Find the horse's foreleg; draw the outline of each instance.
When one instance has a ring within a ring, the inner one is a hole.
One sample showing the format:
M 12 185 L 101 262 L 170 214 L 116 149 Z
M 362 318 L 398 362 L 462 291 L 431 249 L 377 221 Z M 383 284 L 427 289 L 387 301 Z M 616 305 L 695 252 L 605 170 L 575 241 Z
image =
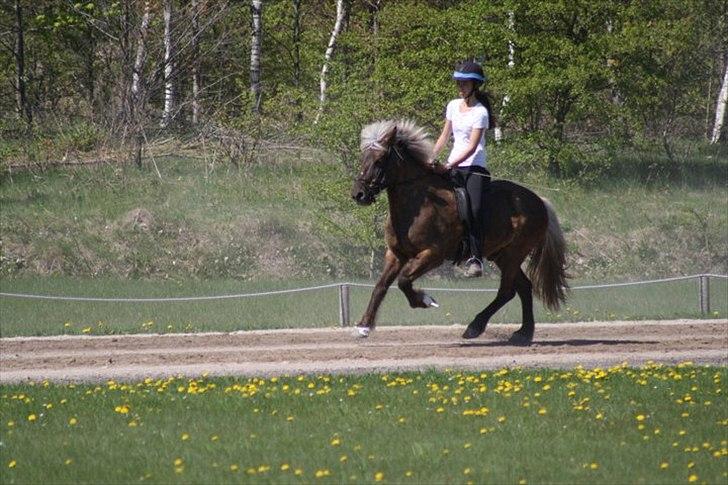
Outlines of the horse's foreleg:
M 517 345 L 530 345 L 533 339 L 535 324 L 533 312 L 533 307 L 532 284 L 522 270 L 519 270 L 514 282 L 516 291 L 521 301 L 522 307 L 522 325 L 520 329 L 515 332 L 510 339 L 510 342 Z
M 500 285 L 496 297 L 484 310 L 480 312 L 468 326 L 461 338 L 470 339 L 476 338 L 484 332 L 488 322 L 491 317 L 515 296 L 516 292 L 514 282 L 516 272 L 511 268 L 501 268 L 501 274 Z M 519 266 L 514 269 L 520 271 Z
M 384 261 L 384 269 L 372 293 L 369 303 L 365 312 L 357 326 L 358 335 L 364 337 L 368 336 L 369 332 L 374 329 L 378 310 L 385 295 L 389 287 L 402 269 L 402 263 L 391 250 L 388 249 L 385 254 Z
M 443 259 L 439 254 L 430 249 L 421 252 L 414 258 L 408 261 L 403 267 L 398 280 L 398 286 L 405 295 L 408 300 L 409 304 L 412 308 L 427 308 L 431 306 L 438 306 L 434 299 L 420 290 L 413 289 L 413 281 L 442 263 Z

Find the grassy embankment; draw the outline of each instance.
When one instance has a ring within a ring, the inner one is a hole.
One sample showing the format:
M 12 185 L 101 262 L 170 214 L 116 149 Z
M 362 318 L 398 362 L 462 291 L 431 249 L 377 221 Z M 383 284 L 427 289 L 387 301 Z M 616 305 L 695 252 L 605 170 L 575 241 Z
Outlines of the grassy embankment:
M 104 166 L 4 174 L 0 186 L 0 287 L 3 291 L 110 297 L 193 296 L 244 292 L 366 278 L 369 264 L 369 248 L 345 229 L 363 224 L 350 214 L 360 210 L 348 202 L 349 181 L 339 166 L 311 159 L 274 161 L 237 171 L 218 165 L 215 169 L 196 158 L 156 158 L 161 177 L 154 170 L 140 171 L 130 166 Z M 569 263 L 574 285 L 620 281 L 711 271 L 725 274 L 728 215 L 724 181 L 720 176 L 728 166 L 727 162 L 707 157 L 692 160 L 690 168 L 661 165 L 656 161 L 623 159 L 613 175 L 590 185 L 524 176 L 523 180 L 552 200 L 559 214 L 570 246 Z M 2 298 L 2 336 L 17 335 L 92 332 L 172 331 L 327 325 L 338 323 L 336 290 L 294 296 L 201 303 L 147 304 L 71 303 L 26 301 Z M 598 319 L 699 317 L 696 281 L 642 287 L 574 292 L 566 308 L 556 315 L 537 309 L 539 321 Z M 410 311 L 396 289 L 386 300 L 382 323 L 466 323 L 493 295 L 434 293 L 443 306 L 439 311 Z M 726 282 L 711 281 L 712 316 L 725 316 L 728 310 Z M 494 287 L 497 280 L 494 276 L 475 282 L 432 280 L 423 283 L 428 286 Z M 370 290 L 352 290 L 352 319 L 359 318 Z M 512 303 L 495 321 L 512 321 L 520 319 L 519 303 Z M 345 231 L 326 230 L 333 218 Z M 508 173 L 494 165 L 494 173 Z M 446 267 L 439 276 L 453 274 Z
M 638 369 L 619 366 L 608 370 L 537 371 L 503 370 L 490 373 L 416 373 L 352 376 L 309 376 L 260 379 L 171 379 L 127 384 L 71 385 L 44 384 L 3 386 L 0 398 L 0 463 L 3 483 L 107 483 L 132 483 L 304 482 L 480 483 L 720 483 L 726 481 L 728 452 L 725 398 L 727 369 L 681 365 L 674 367 L 648 366 Z

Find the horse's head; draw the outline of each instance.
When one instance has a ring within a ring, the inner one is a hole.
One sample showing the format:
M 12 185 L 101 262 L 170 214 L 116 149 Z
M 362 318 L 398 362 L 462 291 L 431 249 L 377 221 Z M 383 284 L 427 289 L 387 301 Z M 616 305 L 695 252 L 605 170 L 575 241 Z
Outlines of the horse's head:
M 359 205 L 369 205 L 373 203 L 380 192 L 387 187 L 390 170 L 390 156 L 396 140 L 397 126 L 393 125 L 377 138 L 372 140 L 362 139 L 362 149 L 360 173 L 355 179 L 352 190 L 352 197 Z

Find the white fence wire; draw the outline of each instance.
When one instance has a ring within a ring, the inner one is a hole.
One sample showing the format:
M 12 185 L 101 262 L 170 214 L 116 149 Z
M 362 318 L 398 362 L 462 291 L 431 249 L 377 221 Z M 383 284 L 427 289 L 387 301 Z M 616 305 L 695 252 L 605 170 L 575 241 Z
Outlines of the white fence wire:
M 46 295 L 5 292 L 0 292 L 0 297 L 42 300 L 90 302 L 139 303 L 184 302 L 238 299 L 260 297 L 307 292 L 338 287 L 339 297 L 339 318 L 341 326 L 348 326 L 350 322 L 350 301 L 349 288 L 353 287 L 366 288 L 374 288 L 373 284 L 347 282 L 341 282 L 314 286 L 260 292 L 203 296 L 172 297 L 156 298 L 115 298 L 72 296 Z M 698 304 L 701 314 L 706 315 L 710 313 L 710 278 L 723 279 L 728 279 L 728 275 L 708 274 L 697 274 L 695 275 L 638 281 L 595 285 L 586 285 L 571 287 L 571 291 L 602 289 L 646 285 L 679 281 L 698 280 Z M 479 293 L 498 292 L 496 288 L 459 288 L 427 287 L 422 289 L 426 291 L 441 292 L 475 292 Z

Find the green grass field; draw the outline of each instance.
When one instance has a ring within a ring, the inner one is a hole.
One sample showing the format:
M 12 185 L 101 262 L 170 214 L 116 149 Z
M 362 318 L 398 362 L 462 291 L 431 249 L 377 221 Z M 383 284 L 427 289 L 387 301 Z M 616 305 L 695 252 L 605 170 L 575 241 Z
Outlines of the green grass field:
M 0 460 L 2 483 L 216 483 L 220 482 L 309 483 L 377 482 L 402 483 L 725 483 L 728 472 L 728 414 L 725 406 L 727 368 L 695 367 L 687 363 L 672 367 L 650 365 L 637 369 L 624 365 L 608 369 L 589 369 L 525 371 L 504 369 L 487 373 L 435 372 L 352 376 L 288 376 L 276 378 L 164 379 L 123 384 L 112 382 L 95 385 L 60 385 L 45 383 L 3 386 L 0 398 Z
M 130 165 L 103 165 L 91 168 L 53 168 L 43 171 L 0 174 L 0 232 L 0 276 L 4 278 L 62 275 L 84 278 L 99 277 L 165 280 L 256 280 L 286 279 L 367 278 L 371 248 L 362 235 L 383 226 L 384 197 L 376 220 L 372 219 L 376 210 L 357 207 L 349 198 L 352 176 L 340 164 L 309 151 L 265 161 L 237 171 L 225 165 L 212 166 L 202 158 L 157 157 L 160 176 L 152 169 L 141 171 Z M 634 172 L 624 170 L 589 183 L 551 178 L 539 173 L 510 173 L 493 157 L 493 175 L 522 182 L 553 202 L 565 231 L 570 252 L 569 271 L 578 279 L 613 280 L 706 272 L 725 273 L 726 207 L 726 160 L 705 158 L 675 169 L 678 175 L 641 176 L 669 166 L 653 161 L 648 169 L 634 162 Z M 375 269 L 379 267 L 384 239 L 376 236 Z
M 278 328 L 323 327 L 339 325 L 338 288 L 329 288 L 307 292 L 250 298 L 211 301 L 144 303 L 72 302 L 23 299 L 0 297 L 0 333 L 3 337 L 30 335 L 191 332 L 196 331 L 225 331 Z M 642 286 L 573 291 L 566 305 L 556 314 L 548 312 L 539 303 L 536 308 L 537 322 L 700 318 L 697 279 Z M 35 278 L 0 280 L 0 291 L 6 292 L 55 295 L 124 298 L 178 297 L 250 293 L 280 289 L 311 286 L 313 282 L 271 282 L 205 281 L 201 282 L 139 281 L 105 279 Z M 430 292 L 442 306 L 438 309 L 412 310 L 396 286 L 389 292 L 381 312 L 380 325 L 466 324 L 494 297 L 494 293 Z M 725 318 L 728 313 L 728 280 L 712 278 L 710 282 L 711 312 L 707 318 Z M 492 275 L 479 281 L 455 280 L 422 280 L 422 286 L 440 288 L 497 288 L 497 281 Z M 371 293 L 371 288 L 351 287 L 351 324 L 361 317 Z M 519 322 L 521 318 L 520 301 L 516 298 L 494 317 L 493 322 Z M 576 281 L 573 286 L 590 282 Z

